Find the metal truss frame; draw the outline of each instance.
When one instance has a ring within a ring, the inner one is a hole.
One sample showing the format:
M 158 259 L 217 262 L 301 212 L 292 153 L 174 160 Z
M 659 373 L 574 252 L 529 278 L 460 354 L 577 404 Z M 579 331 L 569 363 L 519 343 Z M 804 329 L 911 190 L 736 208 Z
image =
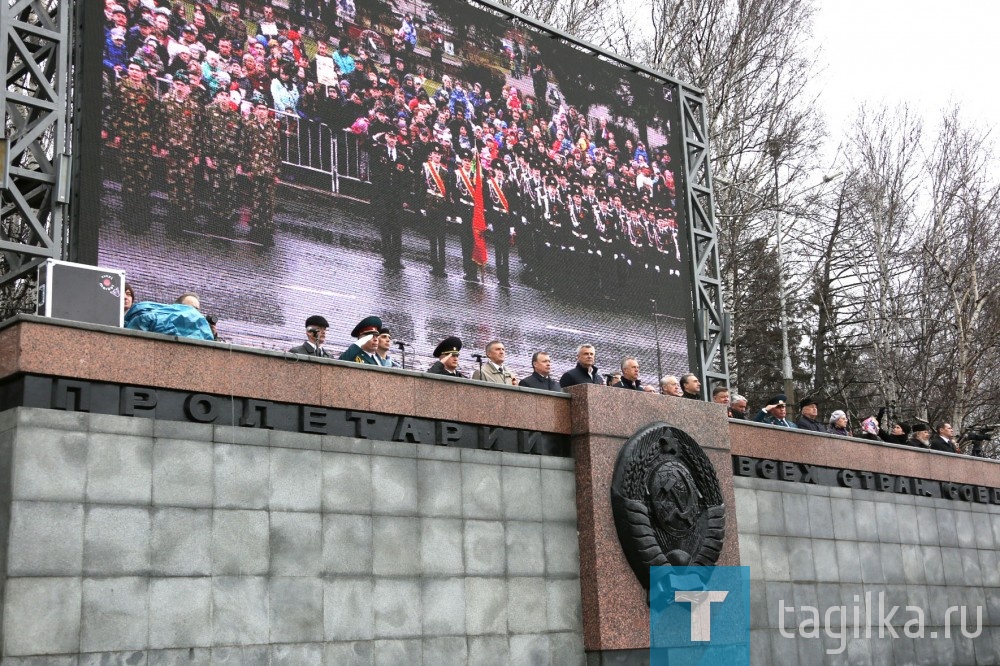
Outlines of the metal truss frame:
M 0 91 L 0 106 L 4 108 L 5 120 L 0 136 L 3 148 L 0 152 L 0 285 L 6 297 L 14 282 L 32 277 L 35 268 L 46 259 L 65 257 L 70 185 L 69 138 L 71 19 L 76 2 L 72 0 L 0 0 L 0 61 L 3 65 L 5 85 Z

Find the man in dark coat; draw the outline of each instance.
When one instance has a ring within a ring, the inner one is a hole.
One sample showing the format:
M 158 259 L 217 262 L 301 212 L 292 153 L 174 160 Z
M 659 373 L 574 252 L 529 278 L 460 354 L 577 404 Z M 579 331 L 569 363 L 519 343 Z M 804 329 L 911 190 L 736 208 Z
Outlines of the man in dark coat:
M 589 344 L 581 344 L 577 350 L 577 356 L 578 362 L 576 366 L 562 375 L 559 382 L 560 386 L 564 389 L 575 385 L 587 383 L 598 384 L 603 384 L 600 373 L 595 365 L 596 351 L 593 345 Z
M 906 441 L 906 445 L 925 449 L 930 448 L 930 428 L 928 424 L 921 422 L 916 422 L 911 428 L 910 438 Z
M 944 422 L 937 422 L 935 430 L 937 431 L 930 437 L 930 449 L 938 451 L 961 454 L 961 452 L 956 445 L 954 438 L 954 432 L 950 423 Z
M 450 336 L 441 342 L 434 350 L 433 355 L 438 359 L 427 371 L 427 373 L 455 377 L 465 377 L 458 369 L 459 357 L 462 346 L 462 340 L 456 336 Z
M 795 423 L 798 428 L 803 430 L 826 433 L 826 428 L 816 420 L 818 413 L 818 404 L 816 400 L 810 396 L 806 396 L 799 401 L 799 405 L 800 415 Z
M 765 407 L 761 409 L 753 419 L 754 422 L 796 429 L 797 426 L 786 419 L 787 410 L 786 401 L 786 397 L 783 393 L 774 396 L 770 399 Z
M 533 372 L 528 376 L 519 381 L 519 386 L 523 387 L 553 391 L 560 391 L 559 383 L 550 376 L 551 364 L 550 355 L 546 352 L 535 352 L 532 357 L 532 364 Z
M 329 358 L 329 354 L 324 350 L 322 346 L 325 340 L 327 330 L 329 326 L 327 320 L 323 317 L 318 315 L 314 315 L 307 318 L 305 324 L 307 340 L 301 345 L 294 347 L 289 350 L 290 353 L 299 354 Z
M 377 337 L 383 326 L 381 319 L 376 316 L 369 316 L 361 321 L 351 332 L 351 336 L 357 339 L 339 356 L 340 360 L 378 366 L 382 365 L 377 354 L 378 341 Z
M 372 149 L 370 157 L 372 169 L 373 183 L 376 187 L 372 207 L 375 223 L 381 230 L 381 243 L 384 265 L 390 269 L 398 269 L 402 267 L 401 259 L 402 249 L 402 211 L 406 193 L 412 182 L 409 153 L 398 143 L 398 135 L 392 131 L 384 133 L 384 143 L 377 143 Z

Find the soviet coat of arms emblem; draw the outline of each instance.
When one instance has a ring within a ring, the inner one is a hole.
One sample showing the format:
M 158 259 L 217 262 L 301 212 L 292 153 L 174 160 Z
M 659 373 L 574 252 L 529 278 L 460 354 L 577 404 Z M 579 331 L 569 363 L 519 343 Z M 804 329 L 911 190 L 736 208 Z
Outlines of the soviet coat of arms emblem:
M 710 566 L 716 562 L 722 549 L 725 527 L 725 507 L 715 469 L 699 445 L 686 432 L 661 422 L 648 425 L 631 437 L 619 451 L 611 486 L 611 502 L 619 539 L 629 564 L 644 588 L 649 589 L 651 566 Z

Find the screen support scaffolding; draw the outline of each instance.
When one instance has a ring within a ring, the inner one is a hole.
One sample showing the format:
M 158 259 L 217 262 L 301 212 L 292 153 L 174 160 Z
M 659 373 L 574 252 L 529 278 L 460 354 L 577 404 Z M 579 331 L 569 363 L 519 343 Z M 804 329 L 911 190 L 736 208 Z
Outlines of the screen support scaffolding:
M 67 144 L 71 18 L 75 2 L 65 0 L 1 0 L 0 8 L 0 60 L 4 68 L 5 85 L 0 94 L 5 120 L 0 136 L 4 148 L 0 167 L 0 287 L 9 287 L 13 281 L 30 277 L 37 266 L 48 258 L 64 258 L 64 234 L 68 215 L 70 166 Z

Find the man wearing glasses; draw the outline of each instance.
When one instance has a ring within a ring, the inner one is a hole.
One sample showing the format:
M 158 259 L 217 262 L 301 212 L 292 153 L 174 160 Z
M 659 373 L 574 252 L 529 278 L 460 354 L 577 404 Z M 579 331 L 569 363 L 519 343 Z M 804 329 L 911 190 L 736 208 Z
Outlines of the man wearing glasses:
M 458 371 L 459 359 L 459 355 L 462 348 L 462 343 L 461 339 L 455 336 L 450 336 L 441 342 L 434 350 L 434 356 L 438 359 L 427 371 L 428 373 L 455 377 L 465 377 L 462 373 Z

